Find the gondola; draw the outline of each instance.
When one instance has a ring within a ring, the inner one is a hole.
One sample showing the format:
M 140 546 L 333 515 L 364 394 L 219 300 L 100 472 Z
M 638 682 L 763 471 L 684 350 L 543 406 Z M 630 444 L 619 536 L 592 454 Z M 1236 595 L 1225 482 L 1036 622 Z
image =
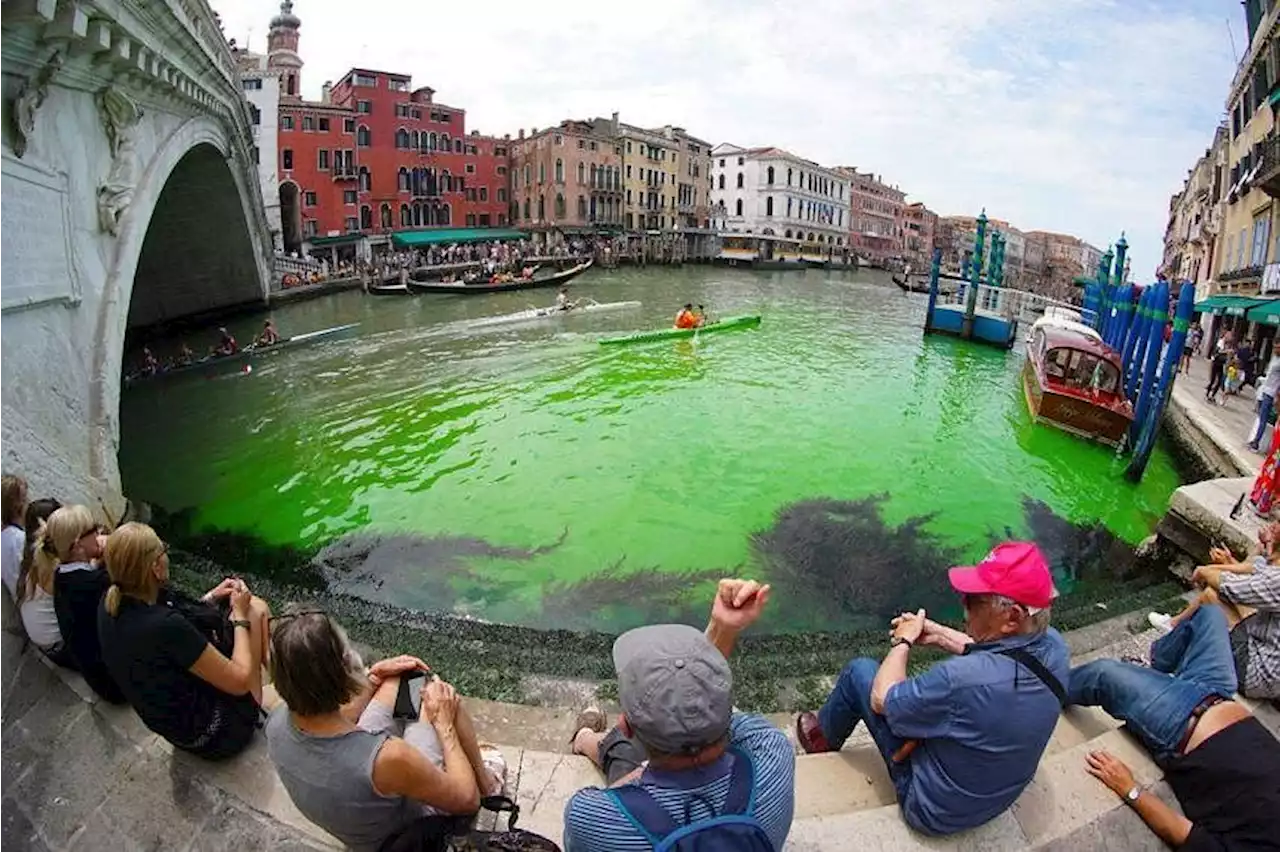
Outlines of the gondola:
M 907 281 L 905 277 L 895 274 L 891 276 L 894 283 L 901 289 L 906 292 L 927 294 L 929 291 L 929 287 L 927 283 L 921 284 Z M 940 286 L 939 291 L 940 295 L 951 295 L 951 290 Z
M 543 278 L 518 278 L 514 280 L 498 283 L 479 282 L 471 284 L 459 283 L 437 283 L 409 282 L 407 286 L 412 293 L 436 293 L 472 295 L 561 286 L 589 269 L 593 264 L 593 260 L 589 259 L 569 269 Z
M 257 356 L 268 354 L 329 338 L 358 327 L 360 323 L 351 323 L 283 338 L 276 343 L 268 345 L 250 345 L 230 355 L 211 355 L 184 364 L 162 369 L 149 374 L 138 371 L 127 374 L 123 382 L 127 386 L 149 381 L 163 379 L 220 365 L 246 362 Z

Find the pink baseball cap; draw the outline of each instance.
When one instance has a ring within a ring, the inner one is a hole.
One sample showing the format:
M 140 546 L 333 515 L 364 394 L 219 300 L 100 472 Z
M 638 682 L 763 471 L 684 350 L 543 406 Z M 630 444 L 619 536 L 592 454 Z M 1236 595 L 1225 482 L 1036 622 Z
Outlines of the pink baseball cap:
M 1007 542 L 996 546 L 979 564 L 970 567 L 960 566 L 950 568 L 948 574 L 950 583 L 956 591 L 968 594 L 992 594 L 1001 595 L 1035 610 L 1040 610 L 1050 606 L 1057 593 L 1047 561 L 1038 546 L 1029 542 Z

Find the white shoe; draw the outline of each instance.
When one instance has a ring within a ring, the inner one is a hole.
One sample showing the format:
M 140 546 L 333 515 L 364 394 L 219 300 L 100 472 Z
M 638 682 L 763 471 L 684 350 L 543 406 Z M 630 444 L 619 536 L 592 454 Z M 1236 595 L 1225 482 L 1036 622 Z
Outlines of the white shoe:
M 1154 627 L 1161 630 L 1166 633 L 1171 631 L 1171 625 L 1172 617 L 1162 613 L 1152 612 L 1148 614 L 1148 622 Z

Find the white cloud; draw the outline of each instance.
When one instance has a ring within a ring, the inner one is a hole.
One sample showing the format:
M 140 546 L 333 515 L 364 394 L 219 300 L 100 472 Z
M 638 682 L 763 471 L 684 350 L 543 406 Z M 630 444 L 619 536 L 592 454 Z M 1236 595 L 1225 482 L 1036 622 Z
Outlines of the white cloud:
M 826 164 L 854 165 L 877 172 L 940 212 L 975 214 L 980 207 L 1021 227 L 1067 231 L 1104 247 L 1126 229 L 1138 278 L 1150 275 L 1160 255 L 1168 199 L 1212 136 L 1234 68 L 1224 18 L 1239 32 L 1239 4 L 1228 0 L 1171 3 L 1158 0 L 817 0 L 802 4 L 764 0 L 673 0 L 610 4 L 571 0 L 516 4 L 298 0 L 304 89 L 310 97 L 354 65 L 410 73 L 417 84 L 434 87 L 440 101 L 468 109 L 467 128 L 497 134 L 620 110 L 624 120 L 646 125 L 679 124 L 712 142 L 779 145 Z M 262 51 L 269 21 L 279 8 L 269 0 L 214 0 L 229 36 Z

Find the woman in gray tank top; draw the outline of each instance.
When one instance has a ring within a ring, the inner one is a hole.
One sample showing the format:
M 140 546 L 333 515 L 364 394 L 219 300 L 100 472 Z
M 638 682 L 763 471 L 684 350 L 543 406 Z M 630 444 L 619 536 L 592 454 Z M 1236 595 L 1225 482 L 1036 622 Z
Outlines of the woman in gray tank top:
M 365 673 L 342 628 L 322 612 L 311 610 L 278 617 L 272 629 L 270 663 L 275 685 L 284 703 L 273 711 L 265 727 L 270 756 L 294 804 L 309 819 L 358 852 L 376 852 L 383 842 L 413 821 L 430 814 L 473 814 L 478 810 L 480 795 L 501 791 L 504 768 L 499 757 L 483 756 L 470 720 L 451 685 L 432 678 L 423 690 L 420 722 L 407 724 L 403 739 L 389 732 L 401 674 L 428 668 L 417 658 L 404 656 L 376 663 Z

